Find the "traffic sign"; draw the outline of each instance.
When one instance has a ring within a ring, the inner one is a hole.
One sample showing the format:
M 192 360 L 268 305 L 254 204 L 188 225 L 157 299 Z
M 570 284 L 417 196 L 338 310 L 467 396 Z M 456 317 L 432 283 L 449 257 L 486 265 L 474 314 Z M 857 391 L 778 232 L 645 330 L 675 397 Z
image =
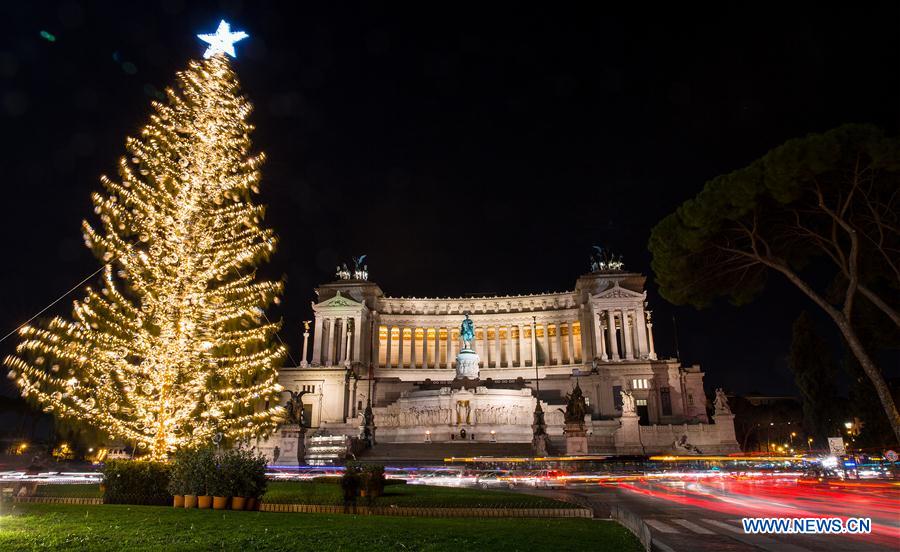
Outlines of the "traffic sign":
M 829 437 L 828 440 L 829 449 L 831 454 L 837 456 L 841 456 L 846 454 L 846 450 L 843 438 L 841 437 Z

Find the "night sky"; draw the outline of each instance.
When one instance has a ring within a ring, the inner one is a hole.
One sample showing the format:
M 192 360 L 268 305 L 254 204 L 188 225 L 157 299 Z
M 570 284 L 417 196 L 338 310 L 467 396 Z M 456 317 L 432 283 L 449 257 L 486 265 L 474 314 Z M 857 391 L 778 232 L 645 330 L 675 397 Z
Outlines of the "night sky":
M 80 220 L 93 216 L 89 199 L 101 174 L 113 174 L 126 137 L 146 122 L 150 102 L 204 47 L 194 34 L 213 31 L 221 17 L 252 36 L 237 44 L 236 72 L 254 105 L 255 146 L 267 153 L 260 200 L 269 206 L 267 222 L 280 235 L 280 249 L 263 274 L 288 279 L 285 299 L 276 315 L 284 318 L 283 338 L 299 358 L 300 322 L 309 317 L 314 285 L 333 279 L 335 264 L 367 253 L 371 278 L 392 296 L 443 296 L 482 292 L 505 294 L 568 290 L 587 268 L 591 245 L 598 244 L 623 254 L 628 269 L 647 274 L 659 351 L 675 355 L 671 316 L 676 315 L 681 358 L 707 370 L 707 391 L 722 385 L 735 392 L 795 393 L 786 364 L 791 325 L 801 308 L 814 308 L 774 276 L 763 298 L 740 309 L 723 304 L 703 311 L 670 306 L 655 293 L 646 245 L 651 227 L 714 176 L 743 166 L 788 139 L 850 122 L 870 122 L 896 134 L 900 119 L 900 3 L 833 9 L 811 4 L 787 13 L 783 4 L 664 12 L 644 6 L 632 13 L 530 9 L 511 3 L 485 10 L 485 3 L 297 3 L 164 1 L 139 3 L 63 2 L 4 2 L 0 8 L 0 105 L 4 191 L 0 223 L 5 251 L 0 290 L 0 336 L 13 329 L 100 266 L 81 241 Z M 73 296 L 47 312 L 68 315 Z M 0 343 L 0 357 L 14 350 L 15 337 Z

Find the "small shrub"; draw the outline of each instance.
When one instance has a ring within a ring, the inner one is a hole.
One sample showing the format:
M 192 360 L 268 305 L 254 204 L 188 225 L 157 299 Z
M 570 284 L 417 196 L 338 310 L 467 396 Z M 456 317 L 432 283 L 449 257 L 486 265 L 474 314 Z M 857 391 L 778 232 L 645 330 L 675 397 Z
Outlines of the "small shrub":
M 267 484 L 265 475 L 266 467 L 266 458 L 248 450 L 240 449 L 232 449 L 224 452 L 219 458 L 219 477 L 229 496 L 236 496 L 257 498 L 264 494 Z
M 198 496 L 212 495 L 216 467 L 215 450 L 207 447 L 189 451 L 185 451 L 186 472 L 186 494 L 194 494 Z
M 173 495 L 181 495 L 190 494 L 190 479 L 192 475 L 190 472 L 191 455 L 193 451 L 181 449 L 174 455 L 171 465 L 170 478 L 168 489 L 169 493 Z
M 268 486 L 268 480 L 266 476 L 267 460 L 265 456 L 261 454 L 251 454 L 246 464 L 246 476 L 248 479 L 249 494 L 244 496 L 255 498 L 261 498 L 265 493 Z
M 383 494 L 386 480 L 384 466 L 380 465 L 367 465 L 363 468 L 362 475 L 363 487 L 366 492 L 366 496 L 370 502 Z
M 361 486 L 361 471 L 358 465 L 348 463 L 341 479 L 341 484 L 345 505 L 350 504 L 355 504 L 359 490 Z
M 171 503 L 172 497 L 168 490 L 171 469 L 169 465 L 164 463 L 138 460 L 113 460 L 105 463 L 102 470 L 103 477 L 102 484 L 104 502 L 111 504 L 166 505 Z

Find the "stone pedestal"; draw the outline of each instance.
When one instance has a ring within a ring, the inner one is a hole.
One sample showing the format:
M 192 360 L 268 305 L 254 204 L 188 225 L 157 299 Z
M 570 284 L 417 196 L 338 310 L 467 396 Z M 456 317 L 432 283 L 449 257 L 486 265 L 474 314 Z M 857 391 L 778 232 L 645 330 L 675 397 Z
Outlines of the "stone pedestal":
M 641 443 L 641 439 L 639 421 L 640 419 L 636 413 L 625 413 L 619 418 L 620 426 L 616 432 L 614 438 L 615 447 L 618 454 L 643 454 L 644 448 Z
M 306 451 L 305 449 L 306 429 L 296 424 L 286 424 L 281 426 L 276 434 L 266 442 L 271 447 L 271 451 L 267 448 L 264 452 L 268 458 L 270 458 L 273 464 L 287 466 L 292 466 L 303 465 Z M 275 452 L 275 447 L 279 448 L 277 454 Z
M 466 348 L 460 351 L 456 357 L 457 364 L 456 369 L 456 378 L 459 379 L 463 378 L 478 379 L 479 375 L 479 366 L 480 358 L 474 350 Z
M 713 428 L 716 432 L 720 444 L 738 447 L 736 439 L 734 425 L 735 414 L 729 413 L 714 413 L 713 418 L 714 423 Z
M 564 430 L 566 445 L 566 455 L 572 456 L 575 455 L 583 455 L 588 454 L 588 444 L 587 433 L 583 423 L 566 423 Z

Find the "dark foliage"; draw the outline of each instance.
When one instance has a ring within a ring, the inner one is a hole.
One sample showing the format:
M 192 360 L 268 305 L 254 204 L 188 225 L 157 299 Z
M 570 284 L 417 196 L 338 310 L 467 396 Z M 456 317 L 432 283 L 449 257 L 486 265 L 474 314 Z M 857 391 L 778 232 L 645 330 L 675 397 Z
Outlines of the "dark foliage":
M 812 320 L 808 313 L 803 311 L 793 325 L 793 336 L 790 353 L 789 366 L 794 375 L 795 381 L 801 395 L 803 414 L 803 425 L 808 435 L 813 436 L 818 445 L 824 445 L 827 437 L 839 434 L 841 422 L 837 408 L 835 381 L 837 369 L 833 351 L 826 340 L 817 333 Z
M 103 497 L 106 504 L 163 505 L 171 504 L 172 496 L 168 490 L 171 471 L 171 467 L 166 463 L 135 460 L 113 460 L 105 463 L 102 470 Z

